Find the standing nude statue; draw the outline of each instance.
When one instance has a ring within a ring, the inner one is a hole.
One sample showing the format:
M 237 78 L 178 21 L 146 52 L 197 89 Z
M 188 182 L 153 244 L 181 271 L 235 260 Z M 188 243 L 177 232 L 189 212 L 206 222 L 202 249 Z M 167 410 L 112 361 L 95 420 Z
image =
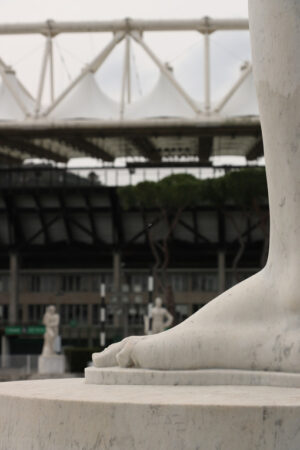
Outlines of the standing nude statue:
M 151 316 L 144 316 L 145 328 L 144 330 L 146 335 L 161 333 L 171 325 L 173 321 L 173 317 L 166 308 L 162 307 L 162 299 L 158 297 L 155 300 L 155 305 L 152 309 Z M 150 322 L 152 322 L 152 326 L 150 328 Z
M 249 0 L 250 21 L 254 74 L 258 96 L 264 143 L 270 207 L 270 249 L 267 264 L 259 273 L 225 292 L 178 326 L 157 335 L 128 338 L 93 356 L 96 367 L 112 366 L 135 367 L 155 369 L 195 369 L 214 368 L 300 372 L 300 294 L 299 281 L 300 259 L 300 47 L 300 0 Z
M 58 335 L 58 330 L 60 319 L 59 314 L 57 314 L 55 306 L 51 305 L 47 307 L 47 308 L 45 313 L 43 317 L 43 323 L 46 328 L 44 336 L 44 343 L 42 352 L 42 356 L 52 356 L 56 354 L 54 348 L 54 344 L 56 339 Z

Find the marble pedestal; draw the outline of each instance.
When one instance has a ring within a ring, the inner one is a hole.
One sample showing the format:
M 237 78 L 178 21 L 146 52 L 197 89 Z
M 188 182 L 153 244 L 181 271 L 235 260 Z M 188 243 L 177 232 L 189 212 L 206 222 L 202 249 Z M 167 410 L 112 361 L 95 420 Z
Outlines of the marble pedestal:
M 41 374 L 63 374 L 65 371 L 65 359 L 64 355 L 52 355 L 50 356 L 39 356 L 38 363 L 38 373 Z
M 83 379 L 61 379 L 54 380 L 10 382 L 0 384 L 0 450 L 165 450 L 300 450 L 300 389 L 292 388 L 253 386 L 193 386 L 125 385 L 100 385 L 86 384 Z
M 110 367 L 104 368 L 89 367 L 85 369 L 85 379 L 87 384 L 106 385 L 138 385 L 201 386 L 225 385 L 238 386 L 259 386 L 300 388 L 300 374 L 260 371 L 232 370 L 224 369 L 188 370 L 155 370 L 131 368 Z

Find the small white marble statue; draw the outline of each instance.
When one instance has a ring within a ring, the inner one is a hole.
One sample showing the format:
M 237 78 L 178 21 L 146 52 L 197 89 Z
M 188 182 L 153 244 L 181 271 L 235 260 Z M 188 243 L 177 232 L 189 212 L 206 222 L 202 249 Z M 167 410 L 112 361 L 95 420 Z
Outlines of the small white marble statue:
M 300 299 L 299 278 L 300 256 L 300 29 L 300 0 L 249 0 L 250 22 L 254 74 L 258 96 L 266 162 L 270 210 L 270 249 L 267 264 L 260 272 L 224 293 L 178 326 L 159 334 L 141 337 L 131 337 L 109 347 L 104 352 L 93 355 L 94 365 L 100 367 L 119 365 L 123 367 L 133 366 L 143 368 L 173 370 L 211 368 L 280 371 L 300 373 Z
M 55 306 L 51 305 L 46 308 L 46 311 L 43 317 L 43 323 L 46 327 L 44 337 L 44 343 L 42 352 L 42 356 L 50 356 L 57 355 L 54 348 L 55 342 L 58 336 L 58 330 L 60 319 L 60 317 L 56 310 Z
M 144 317 L 144 331 L 146 335 L 155 334 L 162 332 L 168 328 L 173 322 L 173 317 L 166 308 L 162 307 L 162 299 L 158 297 L 155 300 L 155 305 L 152 309 L 150 315 Z

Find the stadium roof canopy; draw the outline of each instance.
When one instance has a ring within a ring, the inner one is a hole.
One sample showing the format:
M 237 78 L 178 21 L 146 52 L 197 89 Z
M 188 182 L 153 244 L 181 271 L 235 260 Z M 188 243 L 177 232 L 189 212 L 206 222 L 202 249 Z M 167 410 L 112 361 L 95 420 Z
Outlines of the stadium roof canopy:
M 151 163 L 159 165 L 164 157 L 177 156 L 197 156 L 200 163 L 207 163 L 211 156 L 235 155 L 244 156 L 249 160 L 255 159 L 263 154 L 260 124 L 251 64 L 247 62 L 242 68 L 239 78 L 233 82 L 232 87 L 226 95 L 217 102 L 211 103 L 210 68 L 210 35 L 219 30 L 248 30 L 248 20 L 216 20 L 207 18 L 196 20 L 182 20 L 146 21 L 127 19 L 120 21 L 106 22 L 59 23 L 51 21 L 33 24 L 0 24 L 0 34 L 41 34 L 45 36 L 45 49 L 41 69 L 37 97 L 33 98 L 22 84 L 13 70 L 0 59 L 0 162 L 19 163 L 28 158 L 44 158 L 59 162 L 66 162 L 72 158 L 88 156 L 112 162 L 119 156 L 141 156 Z M 176 78 L 176 73 L 153 52 L 144 39 L 143 31 L 173 31 L 180 32 L 192 30 L 202 33 L 204 44 L 204 99 L 201 105 L 188 94 Z M 54 94 L 53 59 L 53 41 L 59 33 L 112 32 L 112 39 L 100 52 L 56 98 L 52 97 L 48 106 L 42 103 L 48 71 L 51 90 Z M 158 67 L 160 76 L 152 92 L 137 101 L 131 102 L 130 85 L 130 53 L 132 40 L 138 43 Z M 122 78 L 122 90 L 120 102 L 115 101 L 105 94 L 94 75 L 115 47 L 125 39 L 125 51 Z

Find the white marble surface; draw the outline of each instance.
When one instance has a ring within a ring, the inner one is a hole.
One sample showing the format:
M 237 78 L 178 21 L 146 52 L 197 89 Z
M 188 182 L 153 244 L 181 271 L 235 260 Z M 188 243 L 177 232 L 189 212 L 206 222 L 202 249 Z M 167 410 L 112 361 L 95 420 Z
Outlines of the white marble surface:
M 83 379 L 54 380 L 0 383 L 0 450 L 179 450 L 300 450 L 299 418 L 300 414 L 300 389 L 277 388 L 273 387 L 213 386 L 201 387 L 189 386 L 98 386 L 85 384 Z
M 38 373 L 41 374 L 61 374 L 65 372 L 65 359 L 64 355 L 58 355 L 44 356 L 40 355 L 38 359 Z
M 114 367 L 108 368 L 103 368 L 89 367 L 85 369 L 85 380 L 87 384 L 106 385 L 137 385 L 194 386 L 212 386 L 216 385 L 247 386 L 270 386 L 300 388 L 300 374 L 290 373 L 232 370 L 219 370 L 214 369 L 202 370 L 178 371 L 170 370 L 158 370 Z

